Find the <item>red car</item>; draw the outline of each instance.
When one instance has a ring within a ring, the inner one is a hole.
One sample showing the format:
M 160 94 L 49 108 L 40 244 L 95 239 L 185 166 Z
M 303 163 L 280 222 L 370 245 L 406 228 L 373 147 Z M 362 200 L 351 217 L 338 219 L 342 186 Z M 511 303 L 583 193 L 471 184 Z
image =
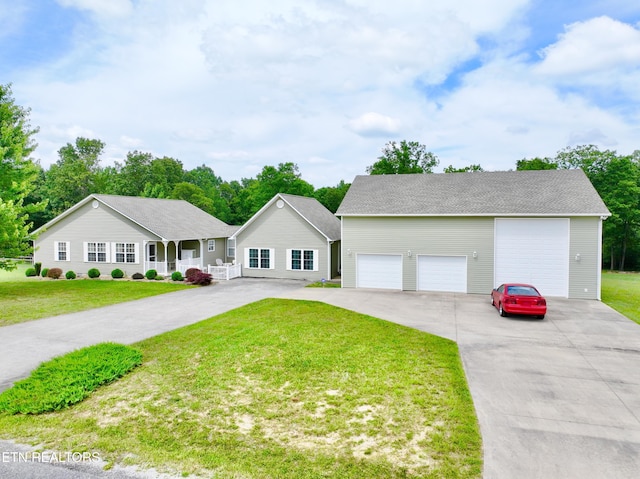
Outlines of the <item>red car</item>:
M 527 284 L 503 284 L 492 290 L 491 297 L 492 305 L 497 308 L 501 316 L 508 316 L 508 314 L 516 314 L 537 316 L 540 319 L 544 319 L 547 310 L 546 301 L 534 286 Z

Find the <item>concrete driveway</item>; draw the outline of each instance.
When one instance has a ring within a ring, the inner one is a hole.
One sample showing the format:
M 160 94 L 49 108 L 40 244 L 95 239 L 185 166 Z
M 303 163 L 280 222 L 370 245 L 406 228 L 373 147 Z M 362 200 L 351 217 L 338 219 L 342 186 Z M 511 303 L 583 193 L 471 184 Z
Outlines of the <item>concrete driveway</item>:
M 502 318 L 490 304 L 489 296 L 443 293 L 385 292 L 381 291 L 326 288 L 306 288 L 287 293 L 285 297 L 321 301 L 398 323 L 454 340 L 458 343 L 480 424 L 484 450 L 484 475 L 485 479 L 569 478 L 592 479 L 611 478 L 638 478 L 640 469 L 640 327 L 598 301 L 550 299 L 547 317 L 543 321 L 523 318 Z
M 108 341 L 130 344 L 152 336 L 190 324 L 267 297 L 275 297 L 304 286 L 304 282 L 285 280 L 263 280 L 248 278 L 240 278 L 230 281 L 222 282 L 210 287 L 193 288 L 143 299 L 77 313 L 68 314 L 7 326 L 0 328 L 0 392 L 8 388 L 17 380 L 25 377 L 42 362 L 58 355 L 86 346 Z

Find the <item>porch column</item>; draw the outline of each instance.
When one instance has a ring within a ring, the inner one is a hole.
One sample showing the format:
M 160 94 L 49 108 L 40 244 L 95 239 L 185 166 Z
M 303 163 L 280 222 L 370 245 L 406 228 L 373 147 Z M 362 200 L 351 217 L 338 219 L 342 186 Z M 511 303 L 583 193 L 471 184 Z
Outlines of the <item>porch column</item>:
M 143 256 L 142 262 L 143 266 L 143 274 L 146 273 L 147 269 L 148 255 L 148 250 L 147 246 L 149 242 L 148 240 L 143 240 L 143 252 L 142 256 Z
M 205 243 L 206 239 L 200 239 L 200 270 L 203 271 L 204 271 L 204 259 Z
M 164 240 L 162 241 L 164 248 L 164 273 L 165 275 L 169 274 L 168 261 L 168 247 L 169 241 Z

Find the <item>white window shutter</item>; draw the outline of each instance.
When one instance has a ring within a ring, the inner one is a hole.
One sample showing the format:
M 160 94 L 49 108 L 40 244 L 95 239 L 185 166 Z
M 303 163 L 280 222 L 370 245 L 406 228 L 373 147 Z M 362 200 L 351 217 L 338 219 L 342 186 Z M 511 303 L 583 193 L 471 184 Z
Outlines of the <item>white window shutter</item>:
M 288 270 L 292 270 L 292 249 L 287 249 L 286 252 L 286 269 Z
M 84 262 L 88 262 L 88 242 L 83 242 L 83 258 Z
M 110 248 L 114 264 L 116 261 L 117 263 L 116 248 L 116 244 L 115 242 L 110 244 Z
M 58 261 L 58 253 L 59 243 L 58 241 L 54 241 L 54 261 Z
M 250 268 L 249 255 L 250 248 L 245 248 L 244 251 L 244 263 L 246 268 Z
M 107 242 L 105 242 L 105 249 L 106 263 L 110 263 L 111 261 L 111 243 Z
M 270 259 L 269 264 L 269 269 L 275 269 L 275 249 L 271 248 L 268 250 L 270 251 L 269 255 Z
M 134 250 L 135 260 L 135 264 L 139 264 L 140 262 L 139 249 L 139 243 L 134 243 Z
M 70 242 L 66 242 L 66 261 L 71 261 L 71 255 Z
M 318 271 L 319 269 L 319 257 L 318 250 L 313 250 L 313 271 Z

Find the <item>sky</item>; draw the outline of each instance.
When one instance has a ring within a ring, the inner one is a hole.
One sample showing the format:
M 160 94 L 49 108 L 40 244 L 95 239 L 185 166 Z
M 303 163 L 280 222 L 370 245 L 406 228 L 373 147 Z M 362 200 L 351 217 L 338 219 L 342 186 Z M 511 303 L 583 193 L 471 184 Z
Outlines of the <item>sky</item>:
M 450 165 L 458 168 L 478 163 L 487 171 L 515 169 L 516 162 L 522 158 L 553 157 L 563 148 L 589 144 L 627 154 L 640 149 L 640 2 L 621 0 L 313 0 L 0 0 L 0 84 L 11 83 L 16 103 L 30 110 L 31 125 L 39 127 L 35 157 L 46 168 L 58 159 L 58 149 L 80 136 L 101 139 L 106 145 L 101 166 L 123 163 L 128 152 L 136 150 L 179 159 L 187 170 L 205 164 L 227 181 L 253 177 L 266 165 L 295 162 L 303 178 L 317 188 L 350 181 L 376 161 L 387 141 L 418 141 L 441 159 L 437 172 Z

